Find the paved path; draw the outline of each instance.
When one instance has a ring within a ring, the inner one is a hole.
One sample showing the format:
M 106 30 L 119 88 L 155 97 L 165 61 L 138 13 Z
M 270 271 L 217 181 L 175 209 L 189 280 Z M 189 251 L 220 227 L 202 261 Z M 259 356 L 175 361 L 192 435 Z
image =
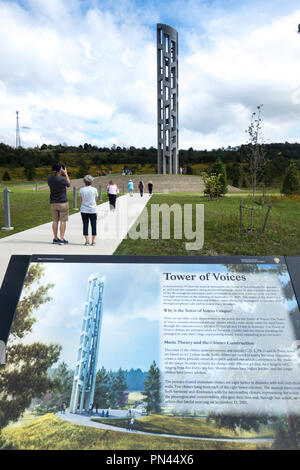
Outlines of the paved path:
M 96 241 L 96 246 L 84 246 L 84 238 L 82 234 L 82 222 L 80 212 L 74 214 L 69 217 L 65 238 L 69 241 L 68 245 L 53 245 L 52 222 L 44 224 L 28 230 L 0 239 L 0 286 L 1 284 L 11 255 L 17 254 L 21 255 L 36 254 L 95 255 L 112 255 L 149 200 L 149 196 L 147 193 L 142 198 L 138 193 L 133 196 L 126 195 L 118 197 L 115 211 L 110 211 L 108 202 L 102 204 L 98 206 L 98 235 Z
M 195 440 L 206 441 L 228 442 L 251 443 L 269 443 L 273 442 L 273 439 L 269 438 L 237 439 L 229 438 L 213 438 L 197 437 L 187 436 L 168 434 L 162 434 L 133 430 L 135 431 L 128 431 L 127 429 L 105 424 L 92 421 L 90 417 L 82 415 L 74 414 L 67 412 L 64 414 L 57 413 L 57 416 L 73 424 L 86 426 L 113 431 L 146 435 L 150 436 L 148 435 L 159 437 L 167 437 L 171 438 Z M 94 418 L 97 416 L 92 417 Z M 97 417 L 102 418 L 98 416 Z

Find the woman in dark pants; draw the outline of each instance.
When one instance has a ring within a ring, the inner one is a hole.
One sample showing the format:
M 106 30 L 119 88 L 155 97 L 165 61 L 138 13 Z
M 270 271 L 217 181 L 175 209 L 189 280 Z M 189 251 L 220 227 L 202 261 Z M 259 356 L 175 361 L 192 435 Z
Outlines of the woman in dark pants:
M 98 196 L 98 192 L 97 189 L 91 186 L 93 179 L 92 175 L 86 175 L 83 180 L 86 186 L 79 189 L 79 194 L 81 205 L 80 211 L 81 213 L 83 224 L 83 234 L 85 238 L 85 245 L 89 245 L 89 238 L 88 234 L 89 222 L 91 223 L 92 233 L 92 241 L 91 245 L 94 246 L 97 232 L 97 209 L 96 200 Z
M 139 188 L 141 197 L 143 197 L 144 190 L 145 186 L 142 180 L 141 182 L 140 180 L 139 184 Z
M 153 195 L 152 194 L 153 189 L 153 185 L 152 181 L 149 181 L 148 186 L 149 196 Z
M 108 194 L 110 210 L 115 210 L 116 206 L 116 201 L 117 195 L 119 192 L 119 190 L 113 180 L 110 180 L 108 185 L 107 188 L 107 194 Z

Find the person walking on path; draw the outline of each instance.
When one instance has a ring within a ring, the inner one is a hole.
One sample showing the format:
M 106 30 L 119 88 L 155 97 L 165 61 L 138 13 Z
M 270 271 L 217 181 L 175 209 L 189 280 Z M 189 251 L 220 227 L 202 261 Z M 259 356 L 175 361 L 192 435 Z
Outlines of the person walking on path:
M 134 429 L 134 420 L 135 422 L 134 417 L 132 417 L 130 421 L 130 430 L 133 431 Z
M 143 193 L 144 193 L 145 186 L 143 181 L 140 181 L 139 184 L 139 188 L 141 197 L 143 197 Z
M 93 179 L 92 175 L 86 175 L 83 179 L 85 187 L 80 188 L 79 192 L 79 196 L 81 204 L 80 210 L 83 224 L 83 234 L 85 238 L 85 245 L 87 246 L 90 244 L 89 241 L 88 231 L 89 227 L 89 222 L 91 223 L 92 233 L 92 241 L 91 245 L 95 247 L 95 240 L 97 233 L 97 209 L 96 200 L 98 196 L 98 192 L 97 189 L 91 186 Z
M 66 228 L 66 222 L 68 221 L 69 209 L 69 204 L 66 191 L 66 187 L 70 187 L 70 180 L 65 166 L 59 163 L 55 163 L 52 168 L 52 175 L 48 176 L 47 180 L 50 191 L 50 204 L 53 223 L 52 222 L 53 237 L 53 244 L 57 244 L 61 245 L 68 244 L 68 241 L 64 239 Z M 60 238 L 58 238 L 58 229 L 60 229 Z
M 131 415 L 131 410 L 128 410 L 127 421 L 127 430 L 130 431 Z
M 108 185 L 107 188 L 107 192 L 109 200 L 110 210 L 115 210 L 117 194 L 119 193 L 119 190 L 113 180 L 110 180 Z
M 153 185 L 152 181 L 149 181 L 148 186 L 149 196 L 153 195 L 152 194 L 153 189 Z
M 129 193 L 132 198 L 133 194 L 133 181 L 130 179 L 128 183 L 128 187 Z

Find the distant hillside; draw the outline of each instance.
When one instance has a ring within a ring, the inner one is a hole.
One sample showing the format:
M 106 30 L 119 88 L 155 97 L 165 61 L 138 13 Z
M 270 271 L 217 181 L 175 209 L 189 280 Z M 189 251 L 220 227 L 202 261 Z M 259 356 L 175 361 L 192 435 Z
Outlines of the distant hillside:
M 157 149 L 153 147 L 148 148 L 122 148 L 114 145 L 110 148 L 93 146 L 87 143 L 78 146 L 48 145 L 44 144 L 40 147 L 30 148 L 14 148 L 0 142 L 0 180 L 7 170 L 10 177 L 18 179 L 25 178 L 30 180 L 43 179 L 50 171 L 53 164 L 58 161 L 66 164 L 71 178 L 82 178 L 85 174 L 90 173 L 96 176 L 98 171 L 106 173 L 120 173 L 128 168 L 133 174 L 152 174 L 157 172 Z M 226 165 L 227 175 L 230 182 L 236 178 L 237 173 L 247 173 L 246 157 L 248 150 L 248 145 L 222 148 L 208 150 L 196 150 L 191 147 L 187 150 L 179 150 L 179 166 L 186 168 L 188 174 L 195 174 L 199 175 L 213 164 L 219 156 Z M 290 162 L 294 161 L 300 171 L 300 143 L 286 143 L 273 143 L 265 144 L 266 156 L 265 181 L 267 185 L 272 185 L 274 181 L 281 180 Z

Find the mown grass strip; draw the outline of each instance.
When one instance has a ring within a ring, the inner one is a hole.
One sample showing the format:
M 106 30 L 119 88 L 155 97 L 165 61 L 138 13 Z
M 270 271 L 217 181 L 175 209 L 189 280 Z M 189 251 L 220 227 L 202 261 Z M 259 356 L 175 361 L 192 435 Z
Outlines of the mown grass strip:
M 207 423 L 205 418 L 183 418 L 160 415 L 151 415 L 134 420 L 134 429 L 140 431 L 151 433 L 181 435 L 191 437 L 222 438 L 236 439 L 241 438 L 249 439 L 253 438 L 274 438 L 274 433 L 270 428 L 258 433 L 242 431 L 236 432 L 226 428 L 219 428 L 214 425 L 213 421 Z M 128 420 L 125 418 L 110 418 L 106 419 L 100 418 L 92 418 L 93 421 L 127 429 Z
M 262 448 L 268 449 L 270 444 L 247 443 L 206 441 L 198 441 L 191 439 L 170 438 L 154 436 L 148 436 L 131 433 L 103 430 L 85 426 L 76 425 L 68 422 L 52 414 L 48 414 L 42 417 L 37 418 L 26 424 L 18 426 L 5 428 L 1 434 L 1 449 L 39 450 L 148 450 L 254 450 Z
M 260 235 L 267 207 L 256 204 L 255 215 L 255 230 L 251 233 L 240 232 L 240 213 L 239 208 L 240 202 L 239 198 L 224 197 L 211 201 L 204 197 L 167 195 L 161 196 L 154 195 L 149 202 L 144 210 L 148 212 L 148 239 L 141 239 L 137 241 L 128 237 L 121 243 L 114 254 L 121 255 L 185 255 L 189 256 L 198 255 L 258 255 L 262 256 L 271 255 L 287 255 L 291 256 L 299 254 L 300 226 L 300 197 L 283 198 L 279 196 L 268 197 L 265 202 L 272 202 L 272 207 L 264 235 Z M 159 239 L 151 239 L 151 204 L 167 204 L 171 206 L 178 203 L 181 207 L 182 213 L 184 215 L 184 204 L 193 204 L 193 228 L 196 229 L 195 210 L 195 204 L 204 204 L 204 247 L 200 250 L 186 250 L 185 244 L 192 240 L 182 239 L 174 239 L 173 225 L 171 220 L 171 239 L 162 239 L 161 226 Z M 244 226 L 250 225 L 250 218 L 251 212 L 245 210 Z M 143 213 L 135 225 L 137 232 Z

